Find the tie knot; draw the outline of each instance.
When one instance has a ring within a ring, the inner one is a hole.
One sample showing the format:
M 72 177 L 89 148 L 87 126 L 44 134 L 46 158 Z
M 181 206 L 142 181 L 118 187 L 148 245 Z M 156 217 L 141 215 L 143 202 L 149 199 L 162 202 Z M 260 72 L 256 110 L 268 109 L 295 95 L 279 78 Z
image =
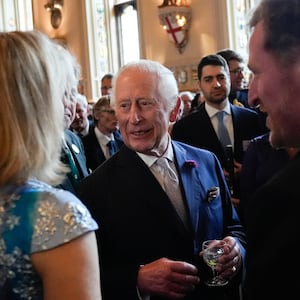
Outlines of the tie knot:
M 162 167 L 168 167 L 168 162 L 166 157 L 159 157 L 156 162 L 156 164 Z
M 169 162 L 168 158 L 166 157 L 161 157 L 157 159 L 156 164 L 159 169 L 164 177 L 167 176 L 168 176 L 170 180 L 172 180 L 176 182 L 178 182 L 178 179 L 176 174 L 174 170 L 171 165 L 172 161 Z M 164 178 L 165 180 L 168 178 Z
M 217 118 L 219 122 L 223 122 L 224 118 L 224 117 L 226 113 L 225 111 L 220 111 L 216 114 L 217 116 Z

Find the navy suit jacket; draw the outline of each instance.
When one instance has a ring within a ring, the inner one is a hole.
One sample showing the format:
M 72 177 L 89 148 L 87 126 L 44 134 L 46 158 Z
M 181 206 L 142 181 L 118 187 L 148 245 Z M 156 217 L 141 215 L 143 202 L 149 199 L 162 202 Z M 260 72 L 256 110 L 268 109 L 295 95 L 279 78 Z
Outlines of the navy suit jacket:
M 214 129 L 208 114 L 206 111 L 204 103 L 199 106 L 199 109 L 176 122 L 173 127 L 172 134 L 173 139 L 192 145 L 196 147 L 206 149 L 216 154 L 223 168 L 226 168 L 226 155 L 222 146 Z M 244 153 L 247 145 L 251 139 L 261 134 L 262 134 L 262 127 L 257 113 L 252 110 L 230 104 L 231 109 L 234 133 L 234 159 L 238 162 L 242 162 Z
M 90 173 L 87 167 L 85 154 L 83 145 L 81 141 L 80 137 L 70 130 L 68 129 L 64 131 L 65 135 L 65 140 L 70 150 L 73 157 L 80 176 L 79 180 L 81 180 L 85 177 Z M 67 175 L 66 175 L 65 179 L 58 187 L 71 192 L 76 195 L 78 191 L 78 187 L 74 185 Z
M 82 138 L 83 145 L 85 150 L 86 160 L 87 158 L 87 165 L 89 169 L 94 170 L 101 164 L 106 160 L 106 158 L 97 139 L 94 128 L 90 131 L 88 135 Z M 123 141 L 120 133 L 118 130 L 114 132 L 115 145 L 116 143 L 117 150 L 119 150 L 123 144 Z
M 254 193 L 246 209 L 246 225 L 248 246 L 247 259 L 246 258 L 247 269 L 245 283 L 245 294 L 243 299 L 248 300 L 257 300 L 270 299 L 274 294 L 276 299 L 286 299 L 295 298 L 296 293 L 299 294 L 299 275 L 294 275 L 295 270 L 299 270 L 300 264 L 297 256 L 300 239 L 299 212 L 299 195 L 300 153 L 295 158 L 291 159 L 288 163 L 269 180 Z
M 289 162 L 290 158 L 287 151 L 283 148 L 279 149 L 276 149 L 272 147 L 269 141 L 269 134 L 265 134 L 260 136 L 259 136 L 252 140 L 245 154 L 240 179 L 240 185 L 241 197 L 240 201 L 241 213 L 241 218 L 246 212 L 247 202 L 252 196 L 255 191 L 262 185 L 266 182 L 277 172 L 282 168 Z
M 244 244 L 244 234 L 237 215 L 231 203 L 230 195 L 225 183 L 223 173 L 216 156 L 210 152 L 177 142 L 172 142 L 179 176 L 181 190 L 189 215 L 189 228 L 185 226 L 176 212 L 168 197 L 148 167 L 136 153 L 125 146 L 81 182 L 81 190 L 80 197 L 87 206 L 100 226 L 97 236 L 102 275 L 101 280 L 103 299 L 107 300 L 124 299 L 137 299 L 136 286 L 137 273 L 140 265 L 146 264 L 163 257 L 175 260 L 182 260 L 193 263 L 199 267 L 201 283 L 194 292 L 187 299 L 226 299 L 215 295 L 211 298 L 212 289 L 207 289 L 203 284 L 203 278 L 208 276 L 207 268 L 198 254 L 203 240 L 211 238 L 222 238 L 227 235 L 231 235 L 237 238 L 239 243 Z M 211 187 L 219 187 L 220 191 L 215 199 L 208 196 Z M 234 280 L 227 287 L 215 290 L 222 294 L 237 284 Z M 151 300 L 164 298 L 151 296 Z M 189 163 L 191 160 L 196 163 Z M 236 299 L 232 297 L 227 299 Z

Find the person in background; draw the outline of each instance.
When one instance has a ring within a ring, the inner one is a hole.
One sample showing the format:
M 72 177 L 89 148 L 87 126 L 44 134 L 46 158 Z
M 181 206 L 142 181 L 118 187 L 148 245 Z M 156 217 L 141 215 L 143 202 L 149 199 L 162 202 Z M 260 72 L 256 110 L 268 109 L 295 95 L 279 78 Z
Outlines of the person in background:
M 76 108 L 74 119 L 70 126 L 70 129 L 80 137 L 86 136 L 89 132 L 90 128 L 90 123 L 88 117 L 88 102 L 86 96 L 83 95 L 79 93 L 76 93 Z
M 94 115 L 94 121 L 95 127 L 91 130 L 89 134 L 82 139 L 85 151 L 87 161 L 87 165 L 89 169 L 94 170 L 107 159 L 112 156 L 114 152 L 118 151 L 123 144 L 122 138 L 118 128 L 118 122 L 116 118 L 114 109 L 110 106 L 110 98 L 106 96 L 102 96 L 94 105 L 93 113 Z M 114 147 L 111 149 L 111 145 Z
M 190 112 L 192 112 L 197 111 L 200 106 L 205 100 L 202 92 L 200 91 L 196 93 L 193 99 L 192 99 Z
M 89 104 L 88 102 L 87 113 L 88 119 L 91 127 L 92 126 L 94 125 L 93 120 L 93 110 L 94 102 L 90 102 Z
M 221 55 L 226 61 L 228 65 L 229 69 L 231 86 L 229 96 L 228 96 L 230 103 L 240 106 L 249 108 L 248 101 L 248 89 L 244 88 L 245 84 L 244 65 L 244 60 L 242 56 L 233 50 L 229 49 L 224 49 L 217 52 L 216 54 Z
M 267 114 L 266 124 L 270 130 L 269 141 L 274 148 L 300 147 L 300 88 L 300 58 L 299 54 L 300 46 L 300 0 L 261 0 L 250 18 L 251 34 L 249 44 L 249 61 L 248 66 L 254 75 L 250 86 L 248 102 L 252 107 L 259 106 L 261 110 Z M 297 271 L 300 266 L 297 257 L 297 250 L 300 239 L 299 212 L 299 189 L 300 157 L 299 153 L 256 191 L 250 200 L 246 210 L 245 222 L 247 230 L 247 246 L 246 273 L 243 300 L 259 300 L 274 297 L 278 299 L 287 298 L 293 298 L 299 293 L 299 278 Z
M 224 49 L 217 52 L 217 54 L 222 56 L 226 61 L 228 65 L 229 69 L 231 85 L 230 92 L 228 97 L 230 102 L 234 105 L 249 108 L 257 112 L 259 117 L 260 123 L 261 123 L 262 133 L 266 133 L 269 131 L 266 125 L 266 114 L 258 109 L 260 108 L 251 107 L 248 102 L 248 87 L 245 87 L 245 85 L 250 83 L 252 74 L 250 74 L 248 83 L 245 80 L 245 72 L 244 74 L 245 63 L 243 57 L 235 51 L 230 49 Z
M 66 84 L 65 89 L 64 95 L 62 100 L 64 107 L 64 131 L 62 152 L 61 159 L 69 168 L 69 172 L 66 174 L 65 178 L 57 187 L 61 189 L 68 190 L 77 196 L 79 182 L 91 172 L 87 167 L 86 157 L 84 152 L 84 148 L 80 137 L 69 129 L 75 117 L 76 111 L 77 96 L 78 94 L 76 87 L 78 83 L 80 72 L 80 66 L 74 57 L 72 56 L 73 72 L 74 74 L 69 76 Z
M 221 299 L 239 299 L 239 286 L 243 269 L 244 247 L 243 229 L 231 202 L 230 196 L 222 170 L 216 157 L 213 153 L 173 141 L 168 133 L 169 121 L 173 122 L 181 102 L 175 77 L 170 70 L 157 62 L 149 60 L 139 60 L 123 66 L 114 78 L 112 94 L 112 98 L 124 144 L 120 150 L 81 182 L 81 197 L 91 210 L 92 214 L 101 225 L 98 238 L 100 253 L 103 298 L 107 300 L 124 299 L 147 299 L 156 300 L 161 299 Z M 227 243 L 226 251 L 218 262 L 217 268 L 221 276 L 231 281 L 227 286 L 219 288 L 209 288 L 204 285 L 204 279 L 211 275 L 199 254 L 204 239 L 224 239 Z M 166 164 L 168 168 L 164 168 L 161 164 Z
M 62 100 L 69 75 L 74 73 L 69 52 L 38 31 L 0 33 L 0 100 L 1 104 L 0 117 L 0 142 L 1 146 L 0 165 L 0 294 L 0 300 L 23 299 L 55 299 L 60 300 L 67 299 L 90 300 L 101 299 L 100 280 L 95 232 L 97 225 L 82 202 L 72 194 L 52 187 L 63 179 L 66 169 L 60 160 L 63 133 L 64 129 L 64 110 Z
M 101 79 L 101 95 L 103 96 L 110 95 L 112 87 L 113 74 L 110 73 L 106 73 Z
M 183 118 L 174 124 L 172 134 L 173 139 L 201 148 L 211 151 L 217 156 L 220 161 L 232 190 L 232 199 L 238 210 L 240 193 L 239 188 L 239 176 L 241 171 L 243 158 L 244 153 L 251 139 L 261 134 L 262 132 L 258 114 L 250 109 L 233 105 L 229 101 L 228 97 L 230 90 L 230 82 L 229 71 L 227 63 L 223 57 L 219 55 L 208 55 L 201 59 L 198 66 L 198 70 L 199 86 L 204 96 L 205 100 L 200 106 L 197 111 Z M 221 113 L 225 114 L 223 121 L 227 131 L 227 142 L 223 144 L 222 135 L 219 131 L 219 124 L 218 115 Z M 228 145 L 232 146 L 228 151 Z
M 194 98 L 194 94 L 192 92 L 188 91 L 181 91 L 179 95 L 184 105 L 183 106 L 183 110 L 182 114 L 180 118 L 185 116 L 185 115 L 189 114 L 191 110 L 191 106 L 193 98 Z

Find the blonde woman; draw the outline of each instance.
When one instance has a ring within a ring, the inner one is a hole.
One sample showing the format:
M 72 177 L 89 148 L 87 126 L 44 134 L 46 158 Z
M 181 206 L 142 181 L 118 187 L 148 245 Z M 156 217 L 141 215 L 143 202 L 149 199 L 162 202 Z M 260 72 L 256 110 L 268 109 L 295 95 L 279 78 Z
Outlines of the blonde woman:
M 0 143 L 1 147 L 0 164 L 0 299 L 38 299 L 50 300 L 71 299 L 90 300 L 101 299 L 98 257 L 94 231 L 98 228 L 86 207 L 70 192 L 52 188 L 63 180 L 67 169 L 60 161 L 61 149 L 64 126 L 64 113 L 63 98 L 74 72 L 71 54 L 38 31 L 0 33 Z

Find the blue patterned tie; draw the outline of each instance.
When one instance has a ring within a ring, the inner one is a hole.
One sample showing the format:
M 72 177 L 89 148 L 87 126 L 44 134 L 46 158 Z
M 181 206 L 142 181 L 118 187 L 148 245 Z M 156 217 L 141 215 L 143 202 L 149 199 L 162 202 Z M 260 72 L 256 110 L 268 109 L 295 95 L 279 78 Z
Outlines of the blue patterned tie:
M 109 147 L 109 153 L 111 157 L 114 153 L 115 155 L 116 150 L 116 146 L 114 141 L 112 140 L 111 140 L 107 143 L 108 149 Z
M 225 149 L 227 145 L 231 145 L 231 142 L 228 131 L 224 123 L 224 115 L 227 114 L 223 111 L 221 111 L 217 113 L 218 125 L 217 131 L 219 139 L 224 149 Z

